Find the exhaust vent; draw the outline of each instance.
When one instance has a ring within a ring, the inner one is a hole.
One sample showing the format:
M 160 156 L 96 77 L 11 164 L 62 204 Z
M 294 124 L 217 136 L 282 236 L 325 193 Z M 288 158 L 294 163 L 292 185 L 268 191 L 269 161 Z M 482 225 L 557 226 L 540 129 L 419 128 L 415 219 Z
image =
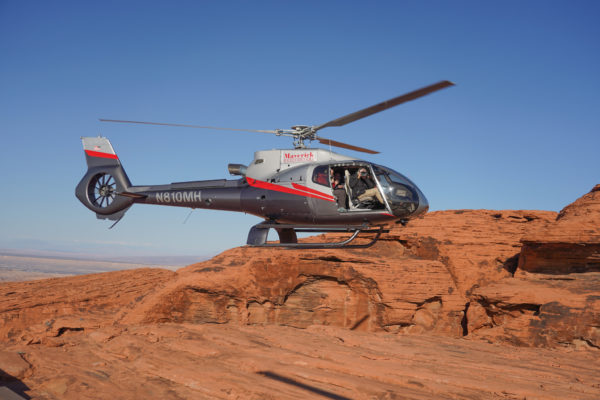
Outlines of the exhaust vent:
M 245 176 L 246 174 L 247 166 L 240 164 L 228 164 L 228 170 L 231 175 L 236 175 Z

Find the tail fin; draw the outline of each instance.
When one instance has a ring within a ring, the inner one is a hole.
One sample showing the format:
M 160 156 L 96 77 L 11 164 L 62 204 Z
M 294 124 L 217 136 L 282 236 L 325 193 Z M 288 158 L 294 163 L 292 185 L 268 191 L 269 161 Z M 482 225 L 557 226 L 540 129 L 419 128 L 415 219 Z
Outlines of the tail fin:
M 135 200 L 118 194 L 127 191 L 131 184 L 109 140 L 100 136 L 98 137 L 82 137 L 82 141 L 88 168 L 87 172 L 77 186 L 75 192 L 76 196 L 86 207 L 95 212 L 98 218 L 104 219 L 119 220 Z
M 86 161 L 89 169 L 90 168 L 101 166 L 121 166 L 120 162 L 110 142 L 107 138 L 98 136 L 99 137 L 82 137 L 81 139 L 86 157 Z

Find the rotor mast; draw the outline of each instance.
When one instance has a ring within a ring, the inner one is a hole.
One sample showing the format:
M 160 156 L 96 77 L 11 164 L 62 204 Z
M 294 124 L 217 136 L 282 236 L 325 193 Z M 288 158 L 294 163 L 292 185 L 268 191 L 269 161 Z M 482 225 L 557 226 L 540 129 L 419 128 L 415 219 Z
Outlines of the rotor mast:
M 311 141 L 316 139 L 316 131 L 314 130 L 314 126 L 296 125 L 291 128 L 293 133 L 294 134 L 290 135 L 294 137 L 294 147 L 297 149 L 303 149 L 307 147 L 304 143 L 304 140 L 308 140 Z

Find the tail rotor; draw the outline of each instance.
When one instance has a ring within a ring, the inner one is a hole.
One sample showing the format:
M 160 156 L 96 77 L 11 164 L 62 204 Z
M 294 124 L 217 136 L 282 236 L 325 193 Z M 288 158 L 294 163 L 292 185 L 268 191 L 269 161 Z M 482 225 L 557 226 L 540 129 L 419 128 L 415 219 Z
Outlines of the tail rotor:
M 88 186 L 88 197 L 91 203 L 100 208 L 107 208 L 112 204 L 116 196 L 116 182 L 113 176 L 107 173 L 100 173 L 93 177 Z
M 75 192 L 76 196 L 86 207 L 95 212 L 98 218 L 102 219 L 119 220 L 134 201 L 132 198 L 119 194 L 127 191 L 131 184 L 109 140 L 103 137 L 83 137 L 82 140 L 88 166 L 88 170 L 78 185 Z

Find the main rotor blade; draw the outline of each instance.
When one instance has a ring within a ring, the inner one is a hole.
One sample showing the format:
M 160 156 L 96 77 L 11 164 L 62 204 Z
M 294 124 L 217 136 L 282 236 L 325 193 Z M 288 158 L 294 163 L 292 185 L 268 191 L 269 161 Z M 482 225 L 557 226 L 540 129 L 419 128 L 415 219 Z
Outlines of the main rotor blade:
M 229 128 L 206 126 L 190 125 L 186 124 L 168 123 L 155 122 L 139 121 L 119 120 L 105 119 L 99 119 L 99 121 L 104 122 L 125 123 L 150 125 L 169 126 L 179 127 L 196 128 L 206 129 L 221 130 L 233 131 L 254 132 L 263 133 L 280 134 L 282 131 L 272 130 L 259 130 L 243 129 Z
M 321 137 L 316 138 L 321 144 L 333 146 L 352 150 L 371 154 L 379 154 L 379 152 L 365 148 L 360 147 L 348 144 L 342 142 L 336 141 Z
M 418 98 L 447 87 L 455 85 L 452 82 L 445 80 L 391 99 L 333 120 L 313 128 L 313 132 L 326 127 L 337 126 L 342 126 L 347 124 L 393 107 L 398 105 Z

